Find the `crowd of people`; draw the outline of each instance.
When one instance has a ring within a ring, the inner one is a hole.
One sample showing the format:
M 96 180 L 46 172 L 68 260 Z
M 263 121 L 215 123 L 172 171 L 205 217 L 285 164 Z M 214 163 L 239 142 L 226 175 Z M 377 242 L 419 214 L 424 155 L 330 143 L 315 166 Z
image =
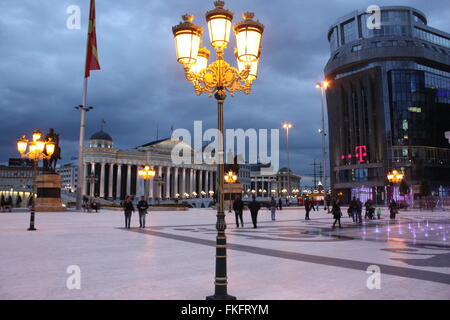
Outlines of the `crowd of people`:
M 92 211 L 98 212 L 100 208 L 100 205 L 95 201 L 96 200 L 91 198 L 91 199 L 86 196 L 84 196 L 83 199 L 82 208 L 83 212 L 94 212 Z
M 362 215 L 363 207 L 365 207 L 365 212 L 364 219 L 374 220 L 381 219 L 381 208 L 377 208 L 371 199 L 367 200 L 364 204 L 358 198 L 353 197 L 347 210 L 349 217 L 351 217 L 354 223 L 362 224 Z M 342 229 L 341 220 L 342 215 L 341 206 L 341 202 L 339 198 L 333 197 L 326 202 L 325 211 L 332 214 L 334 221 L 332 226 L 333 230 L 337 226 Z M 233 208 L 235 215 L 236 227 L 244 228 L 244 223 L 243 214 L 245 206 L 243 201 L 239 195 L 233 200 Z M 121 204 L 124 211 L 125 219 L 125 228 L 131 228 L 131 220 L 132 214 L 135 210 L 132 197 L 127 195 L 125 199 Z M 257 201 L 255 196 L 252 196 L 252 200 L 247 206 L 250 212 L 253 228 L 257 229 L 258 214 L 261 208 L 261 204 Z M 136 207 L 139 214 L 139 218 L 140 228 L 145 228 L 145 217 L 148 213 L 149 205 L 145 198 L 141 197 Z M 272 222 L 276 220 L 276 211 L 283 209 L 281 198 L 277 201 L 273 196 L 270 201 L 269 208 Z M 316 203 L 307 198 L 304 200 L 305 216 L 305 220 L 311 220 L 310 215 L 311 210 L 316 210 Z M 395 219 L 398 212 L 398 206 L 393 199 L 389 206 L 390 214 L 390 219 Z M 89 207 L 89 202 L 86 201 L 86 206 Z

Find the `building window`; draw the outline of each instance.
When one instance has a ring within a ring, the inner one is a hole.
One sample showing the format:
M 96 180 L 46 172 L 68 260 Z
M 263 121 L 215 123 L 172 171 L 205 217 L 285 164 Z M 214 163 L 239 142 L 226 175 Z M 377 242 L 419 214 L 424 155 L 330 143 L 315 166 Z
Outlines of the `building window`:
M 349 43 L 357 39 L 357 26 L 354 19 L 352 19 L 352 20 L 342 25 L 342 34 L 343 40 L 342 38 L 344 44 Z
M 361 51 L 362 49 L 362 45 L 356 45 L 352 47 L 352 52 L 354 52 Z

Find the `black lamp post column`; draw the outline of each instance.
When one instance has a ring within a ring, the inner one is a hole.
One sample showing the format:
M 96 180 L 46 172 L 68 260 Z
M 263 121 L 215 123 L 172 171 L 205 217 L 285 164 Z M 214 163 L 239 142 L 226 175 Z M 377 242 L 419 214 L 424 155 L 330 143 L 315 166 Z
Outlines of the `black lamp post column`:
M 32 178 L 33 182 L 32 191 L 32 200 L 30 214 L 30 225 L 28 229 L 26 230 L 31 231 L 36 231 L 35 224 L 35 204 L 37 189 L 36 185 L 37 181 L 37 161 L 39 160 L 33 159 L 33 169 L 32 173 L 33 177 Z
M 224 210 L 224 167 L 223 134 L 224 130 L 223 111 L 223 103 L 226 97 L 226 93 L 220 86 L 215 94 L 215 97 L 218 102 L 218 128 L 219 132 L 218 151 L 218 192 L 217 215 L 217 219 L 216 228 L 218 232 L 216 239 L 216 258 L 215 281 L 215 292 L 213 296 L 208 296 L 206 300 L 235 300 L 236 297 L 228 295 L 227 288 L 228 281 L 227 281 L 226 238 L 225 232 L 226 226 Z

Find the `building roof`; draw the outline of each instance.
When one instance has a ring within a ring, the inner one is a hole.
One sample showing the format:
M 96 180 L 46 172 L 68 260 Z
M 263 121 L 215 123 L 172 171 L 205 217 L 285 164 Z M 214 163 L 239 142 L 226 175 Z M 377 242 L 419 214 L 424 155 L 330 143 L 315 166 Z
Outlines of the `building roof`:
M 93 134 L 90 138 L 90 140 L 102 140 L 113 141 L 110 135 L 102 130 L 99 131 Z

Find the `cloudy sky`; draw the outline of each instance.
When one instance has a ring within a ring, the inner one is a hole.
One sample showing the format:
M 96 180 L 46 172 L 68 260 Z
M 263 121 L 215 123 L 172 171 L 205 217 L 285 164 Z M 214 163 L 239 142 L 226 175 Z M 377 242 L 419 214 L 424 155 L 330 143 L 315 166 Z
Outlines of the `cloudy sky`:
M 159 138 L 170 137 L 170 127 L 192 129 L 194 120 L 203 120 L 204 129 L 216 126 L 216 102 L 206 96 L 196 96 L 190 83 L 185 81 L 181 65 L 176 62 L 174 45 L 171 27 L 179 22 L 181 14 L 191 13 L 196 16 L 195 23 L 205 26 L 204 13 L 213 8 L 213 0 L 131 0 L 127 1 L 97 0 L 97 38 L 101 71 L 92 71 L 89 83 L 88 104 L 96 108 L 87 115 L 86 137 L 100 129 L 102 118 L 106 121 L 105 129 L 113 138 L 117 148 L 130 148 L 155 140 L 158 126 Z M 238 94 L 233 98 L 229 97 L 225 104 L 225 127 L 230 128 L 257 128 L 276 129 L 285 119 L 295 124 L 290 136 L 291 168 L 304 177 L 312 173 L 312 161 L 321 159 L 321 139 L 317 129 L 321 126 L 320 93 L 313 85 L 323 77 L 323 69 L 329 57 L 329 48 L 326 35 L 329 26 L 340 17 L 357 9 L 364 9 L 371 5 L 407 5 L 422 10 L 428 17 L 429 25 L 450 32 L 450 6 L 447 0 L 398 0 L 392 1 L 356 0 L 228 0 L 225 7 L 235 13 L 235 21 L 240 20 L 243 11 L 252 11 L 265 26 L 259 76 L 250 95 Z M 5 163 L 11 157 L 18 157 L 14 142 L 22 134 L 28 134 L 37 127 L 45 131 L 52 127 L 61 134 L 64 164 L 77 155 L 80 113 L 73 108 L 81 102 L 81 97 L 89 4 L 89 0 L 1 0 L 0 5 L 0 101 L 1 115 L 0 138 L 0 163 Z M 81 29 L 72 31 L 65 26 L 68 18 L 67 7 L 78 4 L 81 9 Z M 285 165 L 285 136 L 280 131 L 281 166 Z M 204 33 L 204 43 L 208 44 L 208 34 Z M 229 51 L 236 45 L 233 38 Z

